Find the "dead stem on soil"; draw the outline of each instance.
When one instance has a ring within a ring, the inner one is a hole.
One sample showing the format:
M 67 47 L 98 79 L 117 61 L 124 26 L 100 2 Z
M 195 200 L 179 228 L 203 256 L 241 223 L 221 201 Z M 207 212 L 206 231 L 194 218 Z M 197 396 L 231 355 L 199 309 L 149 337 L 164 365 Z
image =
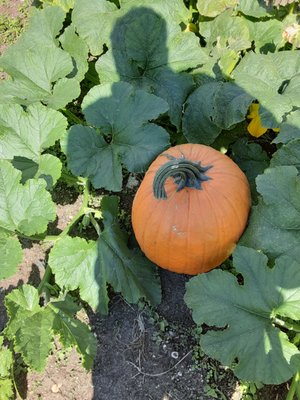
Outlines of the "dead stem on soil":
M 144 376 L 154 377 L 158 377 L 168 373 L 172 370 L 176 368 L 186 357 L 191 354 L 193 350 L 191 350 L 183 356 L 179 361 L 167 370 L 160 373 L 153 374 L 142 371 L 142 370 L 141 366 L 139 366 L 130 361 L 126 361 L 138 370 L 138 373 L 133 376 L 132 378 L 136 377 L 139 373 L 140 374 Z M 140 363 L 140 355 L 139 357 L 139 365 Z

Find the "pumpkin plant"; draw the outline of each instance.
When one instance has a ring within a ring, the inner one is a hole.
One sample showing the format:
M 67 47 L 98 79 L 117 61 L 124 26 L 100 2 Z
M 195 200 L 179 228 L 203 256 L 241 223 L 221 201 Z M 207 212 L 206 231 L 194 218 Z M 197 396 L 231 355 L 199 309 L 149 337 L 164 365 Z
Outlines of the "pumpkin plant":
M 298 269 L 300 230 L 299 210 L 300 106 L 299 94 L 300 54 L 295 41 L 289 43 L 282 36 L 287 27 L 298 22 L 297 3 L 277 8 L 260 0 L 227 2 L 168 0 L 42 0 L 43 8 L 34 11 L 26 32 L 0 57 L 0 68 L 10 77 L 0 83 L 0 279 L 6 279 L 15 274 L 23 256 L 23 239 L 47 243 L 49 255 L 42 280 L 38 287 L 27 284 L 13 290 L 4 298 L 9 320 L 0 337 L 0 360 L 6 360 L 7 367 L 0 374 L 0 391 L 9 399 L 13 390 L 9 375 L 14 354 L 19 353 L 28 367 L 39 371 L 44 368 L 56 334 L 66 347 L 76 346 L 86 368 L 91 368 L 96 351 L 96 340 L 89 327 L 77 318 L 77 313 L 86 305 L 103 314 L 109 311 L 109 288 L 121 293 L 126 300 L 135 303 L 142 297 L 156 305 L 160 300 L 160 285 L 155 265 L 186 274 L 204 273 L 190 280 L 185 298 L 197 324 L 208 323 L 218 328 L 200 339 L 205 352 L 233 368 L 239 378 L 277 384 L 294 376 L 292 388 L 296 388 L 299 377 L 299 279 Z M 82 206 L 67 227 L 57 236 L 50 235 L 49 226 L 57 217 L 53 194 L 58 183 L 74 185 L 82 194 Z M 128 236 L 118 221 L 119 198 L 111 193 L 123 191 L 129 176 L 140 177 L 147 171 L 133 202 L 132 223 L 138 242 L 150 261 L 135 247 L 129 247 Z M 76 237 L 74 227 L 83 219 L 96 229 L 93 238 Z M 222 263 L 239 242 L 233 257 L 234 276 L 220 269 L 207 272 Z M 251 126 L 246 115 L 252 117 L 252 124 L 269 132 L 263 137 L 250 136 Z M 93 207 L 92 196 L 99 200 L 100 207 Z M 264 341 L 261 346 L 254 333 L 254 329 Z M 247 221 L 251 201 L 252 206 L 248 226 Z
M 147 257 L 161 267 L 180 273 L 195 274 L 208 271 L 222 263 L 232 252 L 245 228 L 251 203 L 250 189 L 246 176 L 230 158 L 218 151 L 208 146 L 197 144 L 182 144 L 171 148 L 160 154 L 150 166 L 135 196 L 132 209 L 132 223 L 137 240 Z

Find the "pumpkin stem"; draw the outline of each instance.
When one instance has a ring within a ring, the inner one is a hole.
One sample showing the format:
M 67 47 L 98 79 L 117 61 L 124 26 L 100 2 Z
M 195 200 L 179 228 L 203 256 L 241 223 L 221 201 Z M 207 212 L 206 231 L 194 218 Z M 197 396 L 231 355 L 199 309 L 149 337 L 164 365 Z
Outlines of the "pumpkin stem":
M 167 195 L 165 189 L 165 182 L 169 177 L 173 177 L 174 181 L 177 186 L 176 192 L 181 190 L 185 187 L 193 188 L 198 190 L 202 190 L 202 182 L 212 179 L 205 174 L 213 165 L 201 166 L 201 162 L 194 162 L 187 159 L 183 157 L 176 158 L 167 154 L 163 154 L 163 156 L 166 156 L 169 160 L 157 170 L 153 182 L 153 191 L 155 198 L 160 199 L 167 199 Z

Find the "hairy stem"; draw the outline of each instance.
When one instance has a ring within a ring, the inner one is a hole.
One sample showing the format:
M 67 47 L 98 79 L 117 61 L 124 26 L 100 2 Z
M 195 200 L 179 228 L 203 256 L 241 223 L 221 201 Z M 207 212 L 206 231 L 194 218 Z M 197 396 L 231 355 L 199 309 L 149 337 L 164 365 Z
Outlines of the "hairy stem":
M 45 284 L 48 283 L 51 277 L 52 273 L 51 269 L 48 263 L 44 274 L 44 275 L 37 289 L 40 296 L 43 291 Z
M 286 400 L 293 400 L 296 392 L 298 393 L 300 381 L 300 371 L 297 371 L 292 380 Z
M 85 121 L 84 121 L 76 116 L 74 113 L 67 109 L 62 109 L 61 112 L 71 121 L 76 124 L 86 125 Z
M 295 332 L 300 332 L 300 325 L 295 323 L 290 323 L 286 321 L 280 319 L 276 317 L 274 318 L 273 319 L 273 323 L 278 326 L 289 330 Z

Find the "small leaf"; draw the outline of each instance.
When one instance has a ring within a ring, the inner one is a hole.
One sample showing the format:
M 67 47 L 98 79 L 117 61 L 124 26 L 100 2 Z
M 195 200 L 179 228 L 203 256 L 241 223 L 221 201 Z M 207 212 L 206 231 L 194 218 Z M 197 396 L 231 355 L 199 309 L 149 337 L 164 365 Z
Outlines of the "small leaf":
M 274 317 L 280 313 L 292 318 L 296 315 L 299 319 L 299 309 L 295 315 L 295 302 L 300 297 L 300 270 L 298 261 L 289 262 L 285 259 L 278 259 L 273 269 L 267 268 L 267 259 L 265 255 L 247 247 L 238 246 L 233 255 L 233 264 L 238 272 L 242 274 L 244 281 L 243 285 L 239 285 L 235 276 L 227 272 L 219 270 L 214 270 L 206 274 L 199 275 L 188 282 L 185 298 L 186 303 L 193 311 L 193 319 L 199 325 L 204 323 L 222 328 L 222 330 L 209 330 L 201 339 L 201 347 L 211 357 L 215 358 L 225 365 L 232 366 L 235 374 L 239 379 L 262 382 L 266 384 L 279 384 L 286 381 L 293 376 L 298 369 L 300 358 L 300 354 L 296 346 L 290 342 L 287 335 L 274 326 Z
M 209 0 L 198 0 L 197 3 L 197 8 L 200 14 L 204 16 L 211 17 L 215 17 L 220 14 L 224 11 L 231 7 L 233 7 L 237 5 L 238 1 L 236 0 L 218 0 L 213 2 Z
M 5 332 L 9 339 L 14 341 L 14 347 L 16 352 L 20 352 L 25 362 L 33 369 L 37 371 L 42 371 L 45 367 L 47 357 L 51 348 L 52 338 L 51 330 L 53 323 L 53 316 L 49 309 L 43 308 L 39 306 L 39 297 L 37 289 L 29 285 L 24 285 L 20 288 L 14 290 L 5 297 L 5 303 L 9 316 L 9 321 L 7 326 Z
M 36 178 L 42 178 L 46 181 L 47 185 L 47 189 L 50 190 L 57 182 L 61 175 L 62 168 L 62 164 L 60 160 L 56 157 L 50 154 L 42 154 L 39 160 L 39 167 L 37 172 L 35 175 Z
M 244 19 L 248 26 L 250 34 L 250 39 L 254 41 L 255 51 L 257 53 L 262 53 L 266 54 L 270 52 L 274 52 L 282 41 L 282 22 L 276 19 L 265 20 L 261 21 L 246 19 Z
M 160 289 L 159 282 L 155 274 L 155 268 L 153 264 L 138 252 L 128 249 L 126 233 L 122 232 L 117 222 L 118 198 L 113 196 L 103 198 L 101 206 L 104 221 L 104 229 L 101 233 L 97 242 L 88 242 L 83 239 L 67 237 L 56 242 L 49 256 L 49 263 L 59 285 L 70 291 L 79 288 L 81 298 L 93 308 L 98 310 L 102 313 L 107 313 L 109 300 L 107 290 L 107 283 L 111 284 L 115 291 L 120 292 L 128 302 L 135 303 L 142 297 L 157 305 L 160 301 Z
M 10 400 L 12 399 L 14 395 L 13 386 L 13 381 L 10 379 L 1 379 L 0 382 L 0 400 Z
M 299 139 L 300 137 L 300 110 L 298 109 L 293 112 L 287 115 L 286 119 L 281 125 L 279 134 L 276 137 L 273 141 L 273 143 L 287 143 L 292 140 L 295 139 Z
M 243 138 L 236 141 L 232 146 L 232 158 L 239 166 L 246 175 L 250 184 L 251 191 L 252 195 L 252 199 L 257 200 L 257 195 L 255 181 L 256 177 L 264 172 L 264 170 L 268 167 L 270 162 L 269 158 L 267 154 L 258 143 L 248 143 L 247 139 Z
M 204 21 L 200 23 L 200 32 L 205 38 L 209 47 L 210 48 L 217 44 L 218 47 L 230 49 L 236 52 L 247 49 L 251 47 L 250 34 L 248 26 L 244 18 L 232 14 L 232 10 L 230 9 L 225 11 L 212 20 Z
M 48 222 L 53 221 L 56 215 L 56 210 L 50 195 L 46 190 L 46 181 L 39 179 L 31 179 L 27 181 L 25 185 L 20 184 L 21 176 L 21 172 L 15 169 L 8 161 L 0 160 L 0 227 L 12 232 L 16 230 L 26 235 L 32 235 L 42 233 L 46 230 Z
M 221 127 L 217 126 L 214 120 L 215 116 L 214 108 L 213 104 L 215 95 L 221 84 L 217 82 L 211 82 L 202 85 L 189 96 L 186 103 L 186 109 L 183 118 L 183 132 L 188 141 L 194 143 L 200 142 L 207 145 L 213 143 L 214 141 L 222 131 Z
M 13 359 L 12 352 L 7 348 L 3 347 L 3 338 L 2 340 L 2 344 L 0 340 L 0 347 L 1 345 L 0 352 L 0 381 L 5 378 L 10 377 L 13 363 Z M 2 393 L 1 391 L 0 394 Z
M 62 45 L 62 48 L 69 53 L 74 61 L 75 65 L 74 64 L 74 69 L 68 77 L 75 77 L 75 79 L 79 81 L 83 80 L 88 69 L 88 56 L 89 50 L 87 45 L 76 33 L 75 26 L 72 24 L 65 29 L 63 34 L 61 35 L 59 39 Z
M 270 166 L 273 167 L 282 165 L 283 166 L 295 166 L 298 170 L 299 173 L 300 171 L 300 138 L 298 139 L 292 140 L 287 143 L 280 148 L 274 153 L 272 158 L 271 161 Z
M 157 154 L 164 150 L 169 145 L 168 133 L 160 127 L 147 121 L 157 118 L 161 114 L 167 111 L 168 107 L 164 100 L 140 90 L 136 90 L 130 84 L 123 82 L 112 84 L 104 84 L 93 87 L 83 100 L 83 111 L 88 122 L 92 125 L 100 129 L 100 134 L 96 129 L 75 124 L 70 130 L 64 146 L 69 161 L 68 166 L 74 174 L 89 177 L 95 188 L 104 187 L 109 190 L 120 191 L 122 186 L 122 163 L 131 172 L 143 172 Z
M 0 279 L 6 279 L 12 276 L 16 273 L 17 267 L 21 262 L 23 257 L 23 254 L 21 246 L 17 238 L 12 237 L 8 237 L 4 238 L 0 237 Z
M 59 335 L 64 347 L 74 346 L 83 359 L 83 366 L 88 370 L 92 368 L 93 361 L 96 356 L 97 341 L 95 337 L 88 326 L 82 322 L 74 318 L 74 310 L 79 311 L 71 296 L 67 296 L 63 301 L 53 301 L 50 306 L 55 315 L 53 326 L 54 332 Z
M 62 7 L 62 9 L 66 12 L 67 12 L 72 8 L 74 7 L 75 0 L 41 0 L 44 5 L 44 6 L 49 4 L 50 5 L 58 6 Z
M 270 16 L 274 13 L 274 9 L 272 5 L 267 6 L 266 1 L 262 0 L 240 0 L 238 9 L 245 15 L 257 18 L 262 18 Z

